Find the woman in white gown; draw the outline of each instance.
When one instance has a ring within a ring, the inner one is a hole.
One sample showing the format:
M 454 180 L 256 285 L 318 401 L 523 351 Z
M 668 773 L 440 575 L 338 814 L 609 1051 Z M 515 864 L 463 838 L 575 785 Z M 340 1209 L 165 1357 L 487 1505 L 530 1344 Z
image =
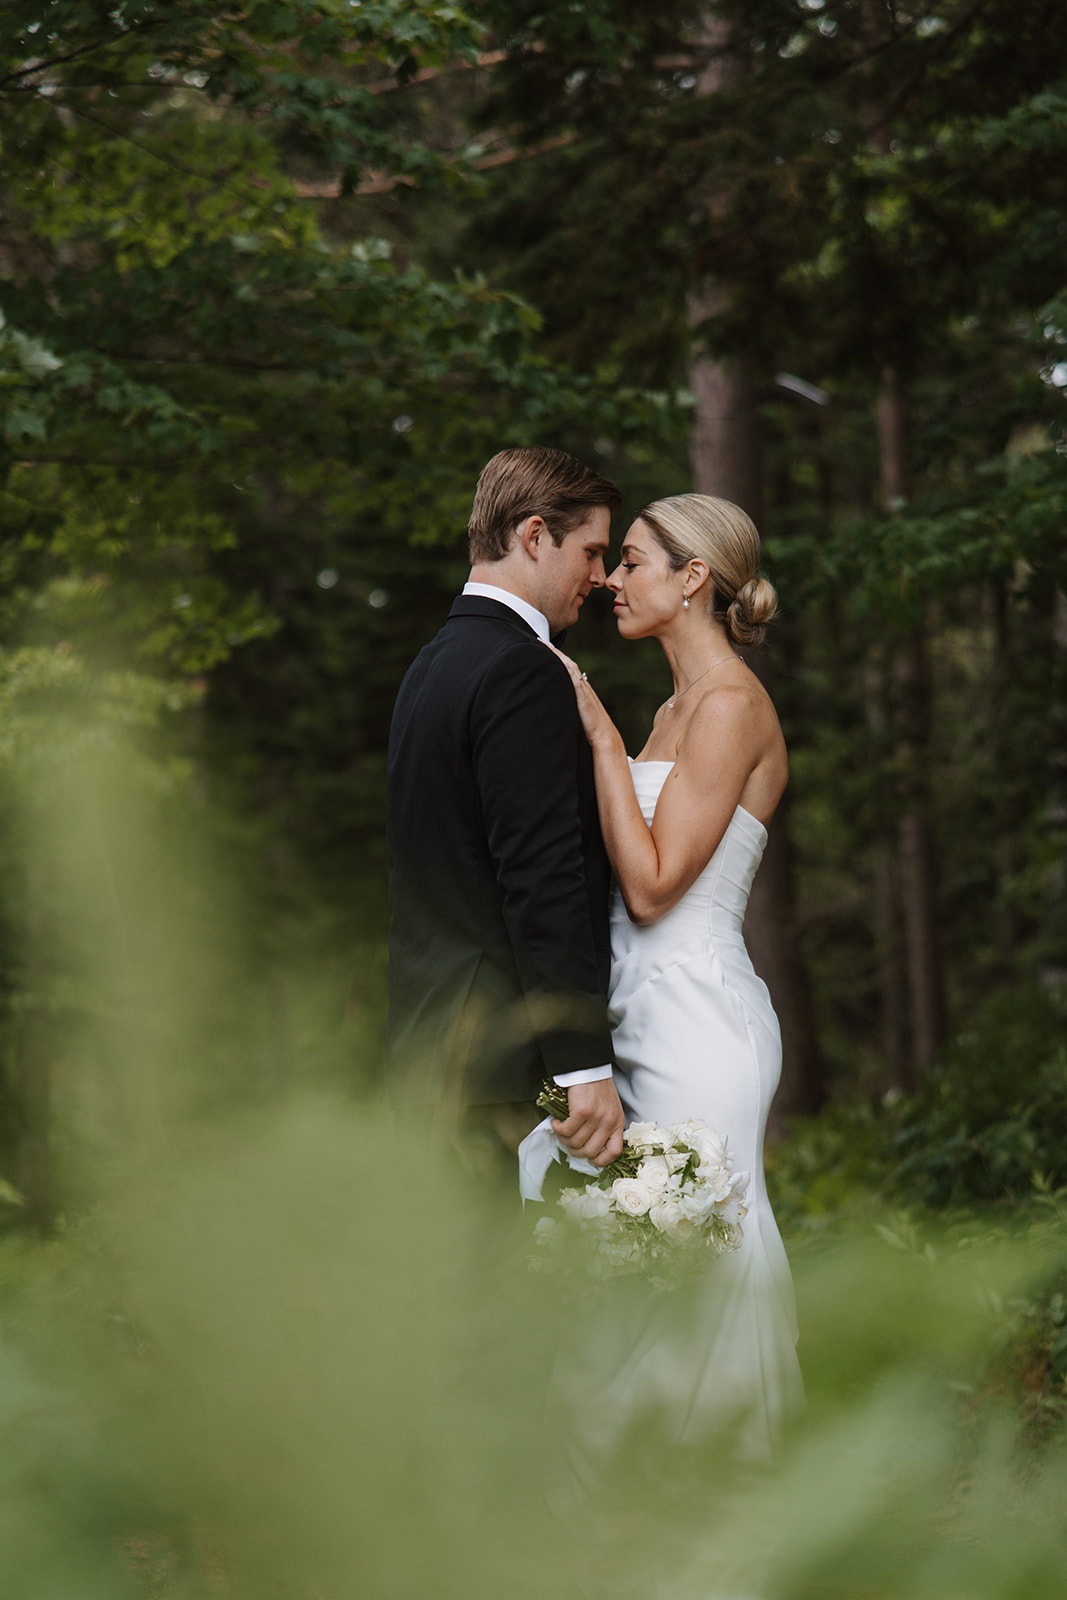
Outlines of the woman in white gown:
M 674 675 L 674 692 L 657 712 L 647 744 L 634 762 L 589 683 L 568 660 L 593 758 L 602 828 L 617 883 L 612 912 L 611 1006 L 619 1091 L 629 1122 L 701 1119 L 727 1139 L 737 1168 L 751 1175 L 740 1250 L 710 1261 L 705 1281 L 682 1315 L 673 1295 L 652 1297 L 640 1318 L 608 1324 L 594 1351 L 565 1362 L 564 1386 L 583 1395 L 583 1427 L 574 1466 L 593 1471 L 636 1419 L 651 1415 L 682 1443 L 726 1434 L 741 1458 L 769 1460 L 784 1421 L 801 1400 L 791 1277 L 762 1176 L 767 1113 L 781 1072 L 780 1030 L 765 986 L 754 972 L 741 933 L 748 892 L 766 842 L 766 828 L 787 782 L 786 749 L 771 699 L 733 647 L 759 642 L 777 605 L 773 587 L 759 576 L 759 537 L 747 514 L 728 502 L 692 493 L 656 502 L 637 518 L 623 543 L 621 564 L 608 580 L 622 637 L 659 639 Z

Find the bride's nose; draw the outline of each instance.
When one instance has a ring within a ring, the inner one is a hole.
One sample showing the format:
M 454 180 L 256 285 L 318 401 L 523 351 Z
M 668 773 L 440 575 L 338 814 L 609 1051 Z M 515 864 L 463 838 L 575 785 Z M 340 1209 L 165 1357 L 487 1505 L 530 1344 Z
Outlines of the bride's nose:
M 620 563 L 605 580 L 606 587 L 614 593 L 618 593 L 622 585 L 622 567 Z

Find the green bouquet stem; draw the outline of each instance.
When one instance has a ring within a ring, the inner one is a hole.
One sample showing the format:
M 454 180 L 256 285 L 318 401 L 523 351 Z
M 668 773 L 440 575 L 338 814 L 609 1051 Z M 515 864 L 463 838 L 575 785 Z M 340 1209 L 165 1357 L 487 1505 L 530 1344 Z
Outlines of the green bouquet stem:
M 553 1081 L 546 1080 L 535 1102 L 536 1106 L 558 1120 L 566 1120 L 569 1115 L 569 1104 L 567 1090 Z M 636 1153 L 625 1150 L 617 1159 L 600 1170 L 597 1181 L 600 1188 L 608 1188 L 618 1178 L 636 1176 L 641 1157 Z
M 545 1080 L 536 1101 L 536 1106 L 558 1120 L 566 1120 L 569 1114 L 569 1103 L 566 1089 L 551 1080 Z

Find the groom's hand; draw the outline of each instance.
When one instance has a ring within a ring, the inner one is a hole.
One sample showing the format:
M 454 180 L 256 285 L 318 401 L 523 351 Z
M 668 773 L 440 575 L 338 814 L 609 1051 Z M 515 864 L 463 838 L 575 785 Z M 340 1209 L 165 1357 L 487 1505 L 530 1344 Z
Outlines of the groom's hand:
M 564 1121 L 553 1119 L 553 1129 L 565 1149 L 575 1157 L 583 1157 L 598 1167 L 604 1167 L 621 1155 L 623 1146 L 624 1113 L 614 1082 L 610 1078 L 590 1083 L 574 1085 L 568 1089 L 569 1117 Z

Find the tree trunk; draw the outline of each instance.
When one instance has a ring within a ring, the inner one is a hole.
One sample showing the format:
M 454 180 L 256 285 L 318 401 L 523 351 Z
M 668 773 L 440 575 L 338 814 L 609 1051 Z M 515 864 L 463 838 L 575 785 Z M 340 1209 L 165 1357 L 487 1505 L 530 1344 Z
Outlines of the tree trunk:
M 763 526 L 764 510 L 761 431 L 755 398 L 755 385 L 748 361 L 738 359 L 728 363 L 717 362 L 705 352 L 696 351 L 691 359 L 689 384 L 696 401 L 689 451 L 697 492 L 713 494 L 743 507 L 759 528 Z M 709 294 L 690 304 L 691 322 L 703 321 L 716 307 L 716 298 Z
M 921 622 L 901 649 L 894 675 L 903 702 L 898 713 L 897 759 L 901 777 L 901 805 L 897 833 L 900 893 L 903 906 L 913 1065 L 924 1068 L 933 1061 L 944 1040 L 943 983 L 936 908 L 936 851 L 930 815 L 928 782 L 931 687 L 925 647 L 925 622 Z M 891 515 L 903 509 L 908 499 L 908 418 L 905 392 L 898 371 L 890 363 L 883 367 L 877 405 L 882 510 Z M 860 25 L 873 52 L 891 38 L 895 14 L 886 0 L 860 0 Z M 877 105 L 868 106 L 871 145 L 883 156 L 892 148 L 892 131 Z M 886 893 L 886 884 L 892 885 L 892 868 L 884 864 L 877 869 L 876 904 Z M 906 1086 L 912 1074 L 905 1065 L 900 1084 Z M 887 914 L 884 905 L 875 912 L 878 919 Z M 884 990 L 884 1004 L 892 1003 Z
M 930 1067 L 945 1041 L 945 1021 L 941 956 L 937 914 L 937 867 L 929 794 L 931 684 L 925 644 L 925 630 L 922 624 L 914 630 L 898 658 L 897 671 L 903 736 L 898 744 L 897 757 L 901 780 L 903 805 L 899 821 L 899 852 L 911 1017 L 913 1059 L 917 1068 Z
M 912 1093 L 915 1087 L 908 1046 L 907 990 L 904 970 L 895 841 L 887 827 L 880 820 L 872 874 L 873 924 L 884 1072 L 880 1089 Z M 885 763 L 892 749 L 885 704 L 885 669 L 880 655 L 870 659 L 865 692 L 866 719 L 871 739 L 871 761 L 876 769 Z
M 919 622 L 901 648 L 895 669 L 898 726 L 897 763 L 900 776 L 901 808 L 898 824 L 899 875 L 904 916 L 911 1026 L 912 1060 L 919 1069 L 931 1065 L 945 1038 L 945 1008 L 936 898 L 936 850 L 930 811 L 929 780 L 932 691 L 925 639 L 926 621 Z M 877 416 L 883 510 L 892 515 L 907 502 L 907 443 L 908 423 L 906 399 L 896 370 L 886 365 L 878 398 Z
M 1022 937 L 1022 920 L 1014 897 L 1013 882 L 1019 863 L 1017 801 L 1011 783 L 1003 782 L 998 788 L 996 842 L 993 850 L 997 889 L 993 975 L 997 981 L 1008 982 L 1013 975 L 1016 956 Z M 993 588 L 995 656 L 993 683 L 994 702 L 1003 718 L 1012 674 L 1012 640 L 1009 587 L 1006 581 L 1000 581 Z M 998 741 L 998 764 L 1002 772 L 1010 771 L 1011 756 L 1002 734 Z
M 812 993 L 797 935 L 792 855 L 784 800 L 770 827 L 766 851 L 753 885 L 745 923 L 745 935 L 755 968 L 767 985 L 783 1031 L 783 1076 L 775 1107 L 776 1118 L 817 1111 L 825 1098 L 822 1062 L 817 1040 Z M 717 362 L 707 353 L 696 349 L 692 358 L 690 384 L 697 401 L 690 449 L 694 486 L 697 492 L 717 495 L 742 506 L 759 525 L 763 512 L 761 436 L 752 371 L 744 360 Z M 765 650 L 746 651 L 746 660 L 766 686 L 771 675 Z M 716 304 L 713 291 L 690 307 L 694 324 L 704 320 Z
M 745 922 L 745 935 L 756 971 L 766 983 L 783 1032 L 783 1073 L 775 1104 L 775 1121 L 791 1114 L 815 1113 L 825 1099 L 823 1067 L 817 1039 L 811 989 L 796 930 L 792 854 L 787 823 L 787 809 L 784 801 L 771 823 L 764 857 L 753 884 Z M 694 333 L 688 381 L 696 402 L 690 445 L 694 490 L 738 503 L 762 528 L 764 508 L 761 429 L 756 403 L 755 372 L 747 358 L 720 361 L 700 343 L 699 326 L 725 306 L 725 289 L 708 279 L 689 302 L 689 321 Z M 730 23 L 709 11 L 704 18 L 696 41 L 712 51 L 697 80 L 696 95 L 710 95 L 730 87 L 744 75 L 745 60 L 730 51 Z M 769 689 L 770 670 L 765 650 L 746 651 L 747 662 Z M 722 204 L 724 197 L 710 192 L 702 198 L 711 209 Z

